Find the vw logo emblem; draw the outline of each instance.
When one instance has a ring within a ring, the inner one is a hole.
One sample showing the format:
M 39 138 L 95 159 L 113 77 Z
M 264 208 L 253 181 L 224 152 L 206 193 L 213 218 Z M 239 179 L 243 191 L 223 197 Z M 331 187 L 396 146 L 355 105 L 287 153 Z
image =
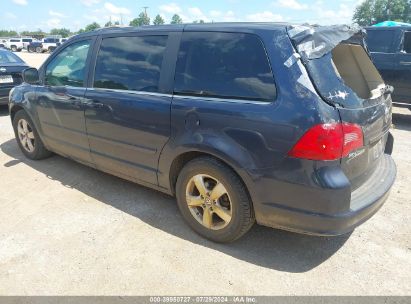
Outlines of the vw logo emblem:
M 6 68 L 2 67 L 0 68 L 0 72 L 6 72 L 7 71 Z

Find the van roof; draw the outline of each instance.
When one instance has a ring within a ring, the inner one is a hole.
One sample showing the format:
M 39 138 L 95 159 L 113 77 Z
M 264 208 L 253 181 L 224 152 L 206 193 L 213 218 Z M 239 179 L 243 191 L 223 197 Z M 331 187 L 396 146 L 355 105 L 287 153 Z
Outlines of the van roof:
M 165 31 L 169 32 L 187 30 L 208 30 L 213 31 L 217 30 L 222 31 L 230 31 L 255 30 L 260 30 L 269 29 L 276 30 L 283 29 L 293 24 L 287 23 L 266 23 L 244 22 L 219 22 L 215 23 L 193 24 L 188 24 L 152 25 L 137 27 L 110 27 L 98 29 L 90 32 L 79 34 L 79 36 L 91 36 L 99 34 L 122 33 L 134 32 L 139 31 Z

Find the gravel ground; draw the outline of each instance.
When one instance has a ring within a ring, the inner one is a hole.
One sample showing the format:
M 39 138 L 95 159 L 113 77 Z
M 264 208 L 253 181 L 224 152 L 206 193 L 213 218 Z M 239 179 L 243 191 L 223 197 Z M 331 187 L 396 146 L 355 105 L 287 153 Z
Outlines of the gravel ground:
M 387 202 L 376 215 L 349 235 L 332 238 L 312 237 L 256 226 L 244 237 L 235 243 L 227 245 L 214 244 L 199 237 L 184 224 L 173 198 L 89 168 L 59 156 L 36 162 L 24 158 L 15 141 L 7 112 L 4 107 L 0 112 L 0 295 L 132 295 L 236 295 L 411 295 L 411 186 L 411 111 L 397 108 L 394 115 L 395 128 L 393 132 L 396 141 L 393 155 L 398 167 L 398 177 Z M 45 59 L 46 55 L 20 53 L 30 65 L 37 66 Z

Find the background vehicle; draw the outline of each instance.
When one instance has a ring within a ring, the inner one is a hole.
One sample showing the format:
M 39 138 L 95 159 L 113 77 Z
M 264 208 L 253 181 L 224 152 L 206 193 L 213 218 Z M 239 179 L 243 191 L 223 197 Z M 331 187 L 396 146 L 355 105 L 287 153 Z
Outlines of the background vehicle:
M 31 38 L 11 38 L 6 42 L 5 46 L 14 52 L 19 52 L 26 47 L 28 47 L 26 46 L 34 40 Z
M 5 48 L 5 45 L 7 41 L 6 39 L 0 39 L 0 48 Z
M 43 43 L 40 41 L 32 41 L 27 47 L 27 51 L 30 52 L 42 53 L 43 51 Z
M 42 47 L 44 52 L 52 52 L 61 44 L 60 39 L 62 38 L 56 37 L 47 37 L 43 39 L 42 43 Z
M 411 107 L 411 26 L 391 26 L 387 27 L 367 27 L 367 43 L 374 63 L 380 72 L 386 83 L 394 87 L 393 97 L 393 101 L 399 106 Z
M 79 35 L 67 42 L 46 60 L 40 70 L 29 69 L 24 72 L 25 83 L 11 91 L 9 107 L 17 141 L 27 158 L 39 159 L 49 156 L 52 151 L 118 176 L 176 196 L 181 213 L 190 227 L 203 236 L 218 242 L 232 241 L 242 236 L 254 223 L 317 235 L 339 235 L 350 231 L 372 216 L 383 204 L 395 179 L 396 168 L 391 156 L 393 139 L 389 132 L 391 124 L 391 89 L 385 84 L 359 40 L 346 40 L 356 33 L 349 26 L 333 27 L 331 41 L 329 28 L 272 24 L 216 24 L 104 29 Z M 318 44 L 326 47 L 313 49 Z
M 8 103 L 9 92 L 13 87 L 22 83 L 22 77 L 21 72 L 25 69 L 29 66 L 16 55 L 9 51 L 5 49 L 0 49 L 0 106 Z

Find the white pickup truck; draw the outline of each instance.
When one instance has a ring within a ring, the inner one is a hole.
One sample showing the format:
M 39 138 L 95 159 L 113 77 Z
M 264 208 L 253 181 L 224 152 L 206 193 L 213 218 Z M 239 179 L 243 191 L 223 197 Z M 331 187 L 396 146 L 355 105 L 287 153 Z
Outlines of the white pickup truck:
M 31 43 L 33 40 L 33 38 L 25 37 L 22 37 L 18 38 L 11 38 L 7 41 L 5 42 L 4 46 L 14 52 L 19 52 L 23 49 L 27 47 L 27 45 Z

